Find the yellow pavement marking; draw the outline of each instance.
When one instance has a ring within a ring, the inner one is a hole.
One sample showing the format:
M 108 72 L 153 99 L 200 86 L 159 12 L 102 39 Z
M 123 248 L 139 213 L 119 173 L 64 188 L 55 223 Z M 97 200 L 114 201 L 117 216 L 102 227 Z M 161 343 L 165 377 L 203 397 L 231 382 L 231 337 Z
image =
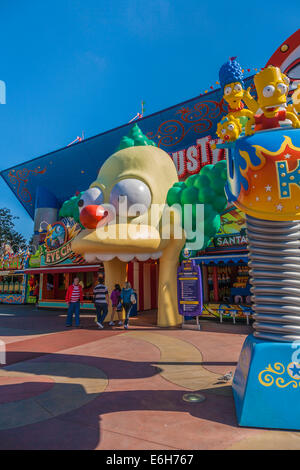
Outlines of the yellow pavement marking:
M 142 341 L 146 341 L 158 347 L 161 353 L 160 361 L 156 363 L 161 369 L 160 374 L 167 380 L 175 384 L 193 391 L 208 389 L 214 389 L 213 392 L 228 396 L 232 395 L 231 386 L 223 383 L 219 383 L 218 379 L 222 374 L 218 373 L 214 373 L 204 368 L 201 364 L 203 360 L 201 352 L 196 347 L 190 343 L 164 334 L 139 331 L 130 331 L 126 334 Z
M 35 423 L 49 419 L 79 408 L 94 399 L 107 388 L 108 381 L 107 376 L 99 369 L 85 364 L 66 362 L 24 362 L 15 366 L 10 366 L 0 370 L 0 385 L 1 383 L 1 377 L 24 377 L 24 382 L 30 382 L 31 375 L 40 375 L 47 376 L 55 382 L 51 389 L 34 397 L 13 402 L 4 403 L 0 404 L 0 430 L 13 428 Z M 18 371 L 13 370 L 14 367 L 18 367 Z

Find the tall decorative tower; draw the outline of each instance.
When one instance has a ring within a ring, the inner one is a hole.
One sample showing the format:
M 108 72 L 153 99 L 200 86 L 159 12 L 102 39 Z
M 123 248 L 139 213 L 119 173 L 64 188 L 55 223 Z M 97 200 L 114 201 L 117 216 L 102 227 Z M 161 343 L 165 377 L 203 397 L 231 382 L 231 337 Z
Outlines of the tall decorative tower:
M 238 421 L 241 426 L 250 426 L 300 430 L 300 407 L 299 403 L 300 391 L 300 130 L 286 127 L 261 131 L 250 137 L 243 137 L 237 140 L 233 149 L 229 149 L 228 164 L 228 180 L 227 191 L 228 199 L 246 214 L 249 249 L 254 317 L 254 334 L 247 337 L 242 349 L 233 382 L 233 389 Z

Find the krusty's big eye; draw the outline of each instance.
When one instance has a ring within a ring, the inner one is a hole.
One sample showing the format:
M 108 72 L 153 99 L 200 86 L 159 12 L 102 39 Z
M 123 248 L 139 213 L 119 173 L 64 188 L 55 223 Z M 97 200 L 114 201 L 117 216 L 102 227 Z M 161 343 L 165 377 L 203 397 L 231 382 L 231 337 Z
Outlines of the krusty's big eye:
M 78 205 L 80 212 L 83 207 L 84 207 L 88 205 L 101 205 L 103 202 L 103 194 L 102 192 L 99 188 L 95 187 L 89 189 L 82 194 L 80 200 L 78 201 Z
M 272 85 L 266 85 L 268 86 L 264 87 L 263 92 L 263 96 L 265 97 L 269 97 L 273 96 L 275 89 L 276 88 Z
M 282 94 L 286 94 L 287 90 L 287 86 L 285 84 L 281 83 L 280 82 L 277 86 L 278 91 Z
M 227 128 L 229 128 L 227 129 L 231 131 L 234 130 L 234 125 L 233 124 L 229 124 Z
M 225 95 L 227 95 L 231 94 L 232 90 L 232 88 L 230 87 L 226 87 L 224 90 Z
M 237 91 L 241 91 L 242 90 L 242 86 L 240 84 L 236 84 L 234 87 L 235 90 Z
M 119 181 L 112 189 L 110 197 L 110 203 L 114 205 L 118 214 L 119 204 L 122 200 L 121 197 L 126 197 L 126 200 L 128 209 L 135 204 L 139 204 L 144 209 L 139 212 L 142 213 L 146 212 L 150 206 L 152 198 L 151 193 L 149 187 L 142 181 L 137 179 L 131 178 L 127 178 Z

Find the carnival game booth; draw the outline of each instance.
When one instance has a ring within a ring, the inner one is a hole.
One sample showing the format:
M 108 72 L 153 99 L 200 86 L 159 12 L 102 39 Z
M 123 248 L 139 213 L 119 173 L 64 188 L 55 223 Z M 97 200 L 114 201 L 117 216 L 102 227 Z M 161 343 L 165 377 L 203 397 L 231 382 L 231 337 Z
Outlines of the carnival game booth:
M 38 278 L 39 289 L 38 296 L 35 300 L 41 308 L 66 308 L 65 296 L 68 286 L 73 283 L 74 277 L 78 277 L 83 290 L 84 303 L 82 309 L 94 309 L 93 298 L 93 288 L 97 282 L 99 274 L 104 272 L 102 264 L 87 264 L 83 258 L 72 252 L 71 247 L 71 241 L 82 228 L 71 219 L 65 218 L 47 226 L 47 230 L 43 237 L 43 241 L 34 255 L 30 257 L 26 274 L 30 276 L 30 280 L 34 279 L 33 284 Z
M 28 277 L 24 270 L 25 254 L 19 255 L 14 255 L 12 254 L 9 258 L 1 261 L 0 272 L 0 303 L 13 304 L 23 304 L 26 302 L 28 293 Z
M 200 264 L 202 273 L 203 283 L 203 296 L 204 302 L 203 317 L 218 318 L 221 322 L 225 319 L 229 319 L 234 322 L 242 319 L 248 322 L 252 314 L 251 304 L 247 245 L 248 241 L 246 231 L 244 214 L 237 208 L 230 206 L 224 212 L 221 217 L 221 228 L 208 247 L 205 251 L 199 254 L 195 259 L 197 264 Z

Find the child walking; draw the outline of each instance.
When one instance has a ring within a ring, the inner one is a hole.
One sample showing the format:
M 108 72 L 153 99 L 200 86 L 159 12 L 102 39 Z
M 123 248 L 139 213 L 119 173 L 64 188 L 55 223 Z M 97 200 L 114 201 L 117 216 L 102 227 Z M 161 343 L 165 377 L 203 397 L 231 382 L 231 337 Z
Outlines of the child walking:
M 120 326 L 123 324 L 121 316 L 122 309 L 121 298 L 121 289 L 119 284 L 115 284 L 114 290 L 112 292 L 110 298 L 111 298 L 112 306 L 112 313 L 111 320 L 109 323 L 110 326 L 114 326 L 114 320 L 115 314 L 117 311 L 118 319 L 118 325 Z

